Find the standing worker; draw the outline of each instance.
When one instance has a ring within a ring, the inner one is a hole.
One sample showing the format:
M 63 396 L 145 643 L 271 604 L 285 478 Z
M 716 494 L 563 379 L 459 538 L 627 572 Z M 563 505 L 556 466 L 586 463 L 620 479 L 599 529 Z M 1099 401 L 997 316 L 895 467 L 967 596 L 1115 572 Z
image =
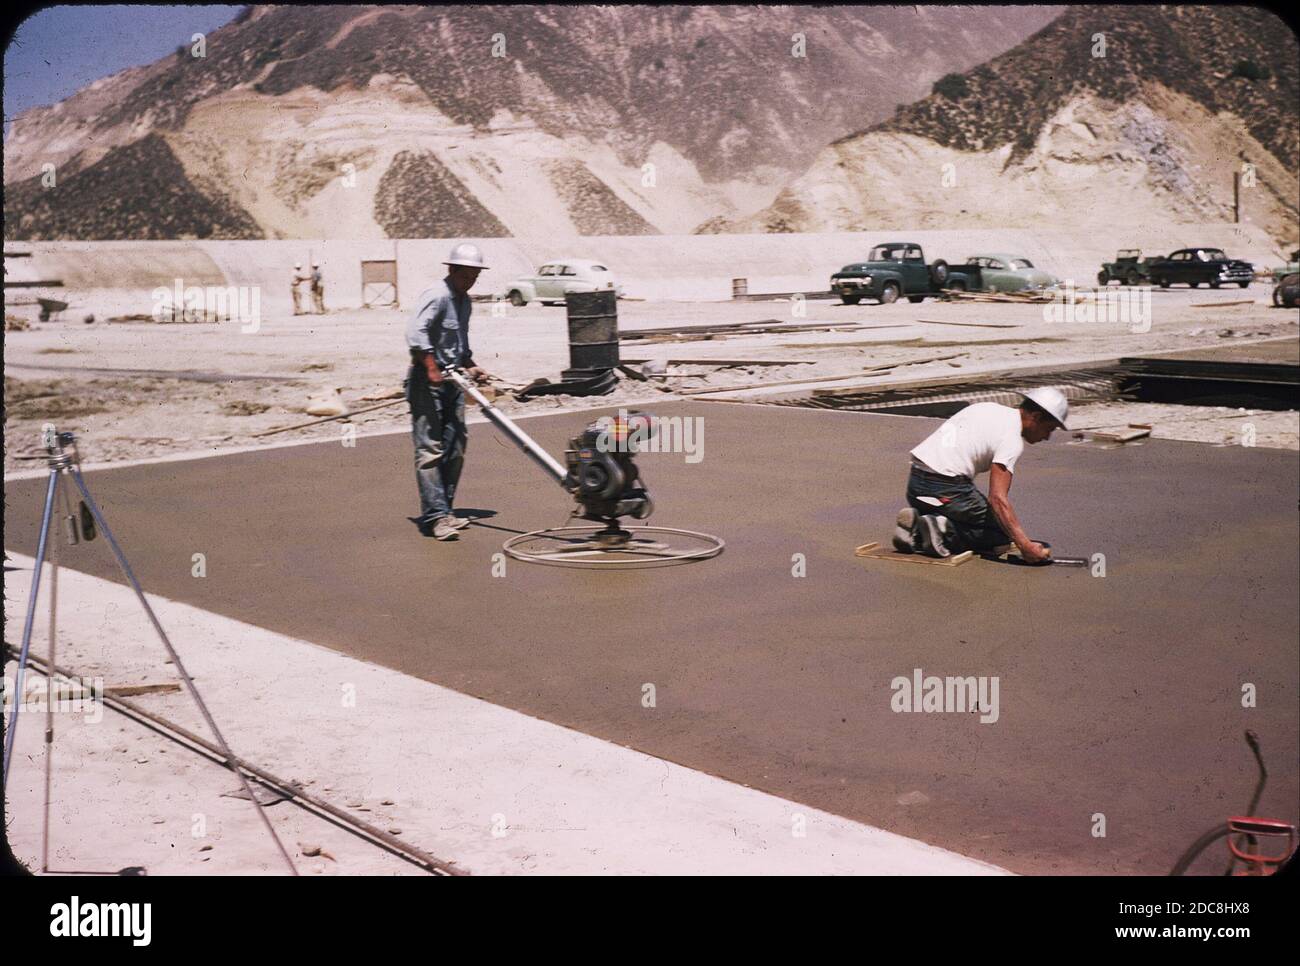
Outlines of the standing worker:
M 310 284 L 314 310 L 318 314 L 325 314 L 323 276 L 318 261 L 312 260 L 311 267 Z
M 458 531 L 469 523 L 454 516 L 452 507 L 467 444 L 467 431 L 464 421 L 464 396 L 462 390 L 444 373 L 447 367 L 458 367 L 479 383 L 488 377 L 473 361 L 468 336 L 471 303 L 468 292 L 485 266 L 479 247 L 468 242 L 455 245 L 445 263 L 449 270 L 443 280 L 422 292 L 405 331 L 412 364 L 405 383 L 406 397 L 410 407 L 421 512 L 417 522 L 422 534 L 441 540 L 455 539 Z
M 954 415 L 912 451 L 911 469 L 906 492 L 909 506 L 899 512 L 892 545 L 901 553 L 919 552 L 940 558 L 968 550 L 986 553 L 1005 553 L 1014 545 L 1027 563 L 1042 564 L 1050 562 L 1050 550 L 1026 535 L 1008 498 L 1015 466 L 1026 442 L 1032 444 L 1048 439 L 1056 428 L 1067 429 L 1068 403 L 1063 393 L 1051 387 L 1028 390 L 1018 409 L 991 402 L 971 404 Z M 985 471 L 990 473 L 988 498 L 975 487 L 974 478 Z
M 301 299 L 302 294 L 301 287 L 303 283 L 309 281 L 309 276 L 303 273 L 303 267 L 301 262 L 295 262 L 291 283 L 291 288 L 293 307 L 293 313 L 295 316 L 303 314 Z

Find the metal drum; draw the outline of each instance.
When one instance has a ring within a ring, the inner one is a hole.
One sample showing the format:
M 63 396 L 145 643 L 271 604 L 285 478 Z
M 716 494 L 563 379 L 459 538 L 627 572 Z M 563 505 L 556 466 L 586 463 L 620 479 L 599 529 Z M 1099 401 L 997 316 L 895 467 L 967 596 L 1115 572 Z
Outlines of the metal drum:
M 617 312 L 617 292 L 611 290 L 586 293 L 567 293 L 566 298 L 570 353 L 570 369 L 563 373 L 565 379 L 594 375 L 613 369 L 620 364 Z

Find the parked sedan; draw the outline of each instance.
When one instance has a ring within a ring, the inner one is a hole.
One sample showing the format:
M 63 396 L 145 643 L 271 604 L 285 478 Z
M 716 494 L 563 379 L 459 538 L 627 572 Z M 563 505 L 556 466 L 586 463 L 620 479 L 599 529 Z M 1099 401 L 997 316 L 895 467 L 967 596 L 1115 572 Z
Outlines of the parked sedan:
M 1272 271 L 1273 278 L 1280 280 L 1287 276 L 1300 272 L 1300 250 L 1295 250 L 1290 253 L 1289 260 L 1286 264 L 1274 267 Z
M 505 287 L 503 295 L 515 306 L 522 306 L 531 301 L 538 301 L 544 304 L 557 303 L 562 305 L 568 292 L 584 293 L 605 290 L 615 290 L 621 298 L 623 290 L 607 267 L 603 264 L 592 260 L 572 259 L 562 259 L 543 264 L 534 275 L 517 278 Z
M 989 292 L 1012 292 L 1030 289 L 1043 289 L 1060 286 L 1060 281 L 1050 273 L 1034 267 L 1030 260 L 1022 256 L 1007 254 L 989 254 L 969 256 L 965 265 L 951 266 L 954 276 L 959 275 L 967 267 L 978 268 L 976 275 L 981 281 L 981 290 Z M 949 288 L 959 288 L 959 281 L 955 278 Z
M 1194 288 L 1205 282 L 1212 288 L 1217 288 L 1226 283 L 1235 283 L 1245 289 L 1254 278 L 1254 268 L 1250 263 L 1229 258 L 1221 249 L 1207 247 L 1182 249 L 1175 251 L 1166 259 L 1152 263 L 1149 270 L 1151 281 L 1164 289 L 1175 283 L 1185 283 Z

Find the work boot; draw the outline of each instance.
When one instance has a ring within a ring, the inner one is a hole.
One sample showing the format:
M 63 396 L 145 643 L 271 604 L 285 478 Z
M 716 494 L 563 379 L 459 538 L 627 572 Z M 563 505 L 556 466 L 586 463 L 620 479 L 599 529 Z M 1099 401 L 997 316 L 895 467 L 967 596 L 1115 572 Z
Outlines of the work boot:
M 470 521 L 467 519 L 457 517 L 453 514 L 446 518 L 450 523 L 454 527 L 458 530 L 463 529 L 469 525 Z
M 932 557 L 946 558 L 951 556 L 951 552 L 947 545 L 947 541 L 951 527 L 950 521 L 944 516 L 936 514 L 926 514 L 920 516 L 917 529 L 918 533 L 917 547 L 922 552 Z
M 433 526 L 433 535 L 437 540 L 444 541 L 456 539 L 458 534 L 458 529 L 454 524 L 454 518 L 449 516 L 443 516 L 436 519 Z
M 899 511 L 896 520 L 896 526 L 892 540 L 894 548 L 898 553 L 913 553 L 916 549 L 916 522 L 917 514 L 914 509 L 907 507 Z

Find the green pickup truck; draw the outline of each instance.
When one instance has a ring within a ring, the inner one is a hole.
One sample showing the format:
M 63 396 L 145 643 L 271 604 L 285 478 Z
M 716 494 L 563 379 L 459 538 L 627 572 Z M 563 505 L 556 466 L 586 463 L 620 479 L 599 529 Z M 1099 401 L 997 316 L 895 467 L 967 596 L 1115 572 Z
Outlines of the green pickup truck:
M 916 304 L 928 297 L 939 297 L 953 276 L 947 263 L 940 258 L 931 264 L 926 263 L 921 246 L 915 243 L 887 243 L 872 247 L 867 260 L 847 265 L 830 277 L 830 293 L 839 296 L 844 304 L 856 305 L 864 298 L 876 299 L 883 304 L 890 304 L 903 297 Z

